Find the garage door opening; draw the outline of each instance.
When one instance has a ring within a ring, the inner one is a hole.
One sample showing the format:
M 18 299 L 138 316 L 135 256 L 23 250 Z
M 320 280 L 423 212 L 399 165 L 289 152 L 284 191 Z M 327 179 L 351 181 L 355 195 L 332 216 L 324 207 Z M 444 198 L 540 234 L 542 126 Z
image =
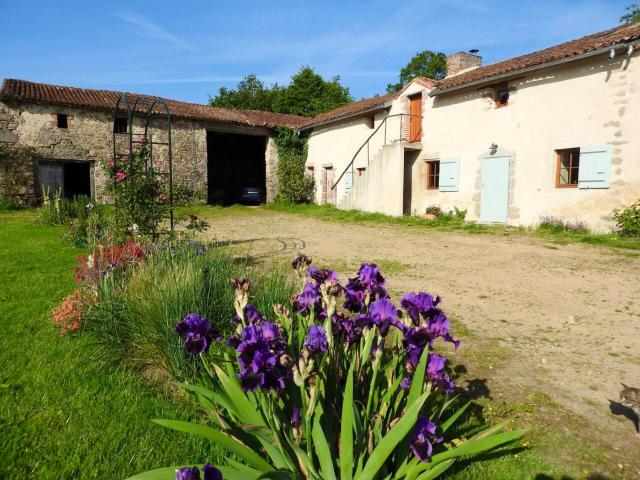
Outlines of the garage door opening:
M 229 205 L 236 204 L 257 205 L 266 202 L 266 169 L 265 154 L 267 137 L 263 136 L 246 135 L 214 132 L 207 132 L 208 187 L 208 202 L 212 204 Z
M 91 197 L 91 171 L 90 162 L 71 162 L 49 161 L 39 161 L 38 164 L 39 183 L 38 188 L 40 193 L 48 192 L 50 196 L 59 191 L 62 196 L 68 198 L 72 198 L 78 196 L 84 196 Z

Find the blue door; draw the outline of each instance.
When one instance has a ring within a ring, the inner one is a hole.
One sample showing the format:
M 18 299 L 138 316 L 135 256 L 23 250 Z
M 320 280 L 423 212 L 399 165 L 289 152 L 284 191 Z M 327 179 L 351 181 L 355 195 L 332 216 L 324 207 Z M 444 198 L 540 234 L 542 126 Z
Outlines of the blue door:
M 481 174 L 482 178 L 481 199 L 481 213 L 480 217 L 482 221 L 503 223 L 507 223 L 508 196 L 509 170 L 510 156 L 497 156 L 482 159 L 482 167 Z

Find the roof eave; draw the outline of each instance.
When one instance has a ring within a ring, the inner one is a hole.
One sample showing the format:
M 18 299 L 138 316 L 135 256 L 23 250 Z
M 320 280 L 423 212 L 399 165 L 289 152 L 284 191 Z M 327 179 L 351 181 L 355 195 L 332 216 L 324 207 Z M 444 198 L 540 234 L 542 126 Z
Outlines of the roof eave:
M 395 99 L 392 99 L 376 106 L 363 110 L 346 114 L 341 116 L 326 120 L 316 123 L 312 123 L 299 128 L 298 131 L 302 132 L 313 128 L 329 124 L 345 120 L 346 119 L 381 110 L 391 107 L 392 104 Z
M 626 47 L 635 42 L 622 42 L 579 54 L 548 62 L 542 63 L 528 67 L 518 69 L 465 83 L 448 88 L 432 90 L 428 95 L 431 97 L 471 87 L 494 83 L 494 82 L 533 71 L 560 65 L 573 61 L 575 61 L 609 52 L 612 49 L 617 49 Z

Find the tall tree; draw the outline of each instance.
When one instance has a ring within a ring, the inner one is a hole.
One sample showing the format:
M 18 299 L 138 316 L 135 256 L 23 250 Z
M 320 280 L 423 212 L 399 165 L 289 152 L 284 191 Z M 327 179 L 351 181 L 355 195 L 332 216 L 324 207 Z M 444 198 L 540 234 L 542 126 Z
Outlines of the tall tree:
M 215 97 L 210 99 L 210 105 L 217 107 L 271 111 L 275 96 L 283 89 L 275 83 L 270 87 L 266 87 L 254 74 L 250 74 L 240 81 L 235 89 L 228 89 L 222 86 Z
M 405 85 L 413 79 L 420 76 L 440 80 L 446 76 L 446 54 L 439 52 L 434 52 L 429 50 L 425 50 L 416 54 L 409 62 L 406 66 L 401 69 L 398 83 L 387 84 L 387 92 L 391 93 L 399 90 Z
M 292 76 L 291 83 L 275 97 L 273 106 L 275 111 L 281 113 L 288 113 L 306 116 L 312 116 L 332 110 L 352 101 L 348 88 L 341 85 L 337 76 L 328 81 L 309 67 L 305 66 L 297 73 Z
M 623 23 L 632 23 L 640 20 L 640 4 L 634 3 L 625 8 L 627 13 L 620 17 L 620 21 Z
M 277 84 L 267 87 L 254 75 L 248 75 L 241 81 L 235 89 L 220 88 L 217 95 L 209 100 L 210 105 L 219 107 L 245 109 L 251 109 L 310 116 L 329 111 L 352 101 L 348 88 L 341 85 L 337 76 L 327 81 L 310 67 L 306 66 L 292 76 L 290 84 L 282 87 Z

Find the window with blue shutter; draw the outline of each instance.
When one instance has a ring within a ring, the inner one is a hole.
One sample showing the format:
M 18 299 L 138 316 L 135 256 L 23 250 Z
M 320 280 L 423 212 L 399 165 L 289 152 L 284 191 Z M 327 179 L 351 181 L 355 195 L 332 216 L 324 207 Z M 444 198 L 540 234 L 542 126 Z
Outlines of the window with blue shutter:
M 439 161 L 439 191 L 444 192 L 457 192 L 459 189 L 459 175 L 460 163 L 458 158 L 446 158 Z
M 351 164 L 349 168 L 347 170 L 344 175 L 344 180 L 345 190 L 348 191 L 352 188 L 353 184 L 353 180 L 354 172 L 353 164 Z
M 580 147 L 580 160 L 578 176 L 578 187 L 582 189 L 603 188 L 609 188 L 610 184 L 611 171 L 612 149 L 612 145 L 599 145 L 595 146 Z

